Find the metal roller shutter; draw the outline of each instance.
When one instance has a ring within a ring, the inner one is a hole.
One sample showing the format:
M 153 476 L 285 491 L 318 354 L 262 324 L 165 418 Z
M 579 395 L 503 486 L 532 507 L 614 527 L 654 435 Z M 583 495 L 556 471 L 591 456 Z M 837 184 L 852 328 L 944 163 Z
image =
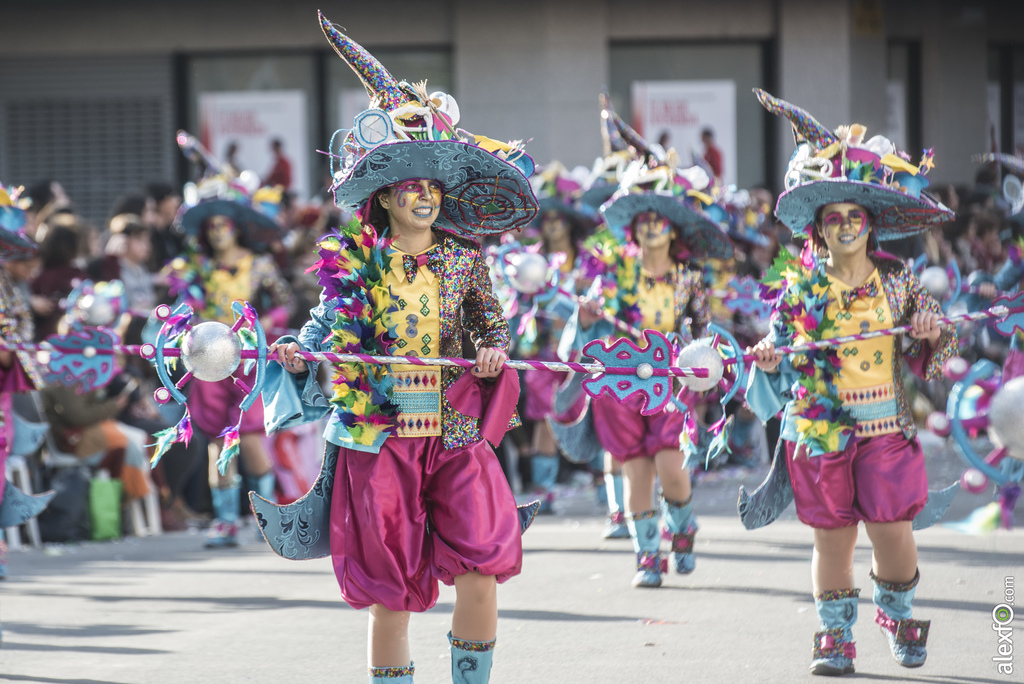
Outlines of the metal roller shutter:
M 4 183 L 29 184 L 48 178 L 61 182 L 81 215 L 102 226 L 116 198 L 139 188 L 145 181 L 174 179 L 171 58 L 126 56 L 95 58 L 53 58 L 0 61 L 0 178 Z

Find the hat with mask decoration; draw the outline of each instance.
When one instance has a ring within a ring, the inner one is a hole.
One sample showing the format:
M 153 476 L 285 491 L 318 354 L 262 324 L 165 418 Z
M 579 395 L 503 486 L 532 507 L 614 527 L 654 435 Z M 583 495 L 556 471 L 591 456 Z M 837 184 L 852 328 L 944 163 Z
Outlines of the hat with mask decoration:
M 21 188 L 6 188 L 0 183 L 0 259 L 24 259 L 32 256 L 37 250 L 37 244 L 23 233 L 26 222 L 25 212 L 17 203 Z
M 1004 175 L 1002 187 L 1003 196 L 1009 207 L 1009 220 L 1024 224 L 1024 183 L 1024 158 L 1008 154 L 998 153 L 986 153 L 988 154 L 977 155 L 973 158 L 976 163 L 1000 163 L 1009 173 Z
M 785 192 L 778 198 L 775 215 L 796 234 L 808 235 L 819 209 L 829 203 L 852 203 L 862 206 L 871 214 L 874 231 L 879 241 L 903 238 L 952 219 L 953 212 L 921 191 L 929 185 L 925 174 L 934 166 L 932 149 L 925 150 L 919 163 L 914 165 L 907 154 L 896 149 L 891 141 L 880 135 L 865 140 L 866 128 L 858 124 L 843 126 L 832 133 L 804 110 L 759 89 L 754 89 L 757 98 L 768 111 L 787 118 L 791 122 L 797 147 L 790 160 L 785 178 Z
M 635 160 L 624 173 L 620 189 L 601 209 L 609 228 L 619 236 L 624 236 L 627 228 L 639 213 L 654 212 L 668 219 L 680 232 L 680 238 L 694 258 L 714 258 L 725 259 L 732 256 L 733 246 L 718 224 L 726 219 L 726 211 L 713 198 L 712 180 L 700 165 L 681 170 L 676 167 L 675 152 L 669 152 L 666 161 L 655 167 L 650 167 L 640 159 Z
M 538 213 L 537 202 L 527 178 L 534 172 L 534 164 L 519 142 L 504 143 L 457 128 L 461 116 L 455 99 L 443 92 L 427 93 L 425 82 L 413 84 L 398 81 L 366 50 L 339 31 L 320 13 L 321 28 L 337 53 L 357 73 L 370 97 L 370 108 L 355 117 L 353 128 L 345 134 L 339 155 L 331 149 L 333 189 L 337 206 L 350 208 L 362 205 L 379 189 L 408 179 L 427 179 L 440 182 L 443 192 L 437 226 L 463 236 L 474 238 L 526 227 Z M 340 169 L 334 170 L 334 159 L 340 158 Z

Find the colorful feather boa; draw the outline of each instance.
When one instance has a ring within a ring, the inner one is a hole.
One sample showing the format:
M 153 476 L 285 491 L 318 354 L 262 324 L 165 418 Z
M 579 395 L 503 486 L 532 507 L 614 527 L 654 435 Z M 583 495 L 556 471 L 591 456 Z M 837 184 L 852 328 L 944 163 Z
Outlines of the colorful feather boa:
M 391 269 L 387 252 L 390 242 L 377 234 L 373 227 L 353 219 L 346 227 L 323 236 L 318 243 L 320 260 L 308 270 L 317 271 L 319 282 L 324 288 L 324 301 L 334 302 L 335 320 L 325 341 L 335 353 L 387 354 L 397 340 L 392 314 L 399 310 L 384 279 Z M 387 365 L 337 364 L 334 371 L 332 405 L 334 409 L 331 419 L 340 434 L 348 436 L 354 444 L 366 446 L 378 444 L 383 437 L 395 431 L 398 408 L 392 399 L 394 381 Z
M 825 339 L 838 334 L 834 320 L 827 315 L 829 283 L 822 264 L 814 255 L 809 240 L 799 260 L 784 249 L 762 281 L 762 298 L 776 309 L 775 323 L 777 334 L 795 344 Z M 836 349 L 829 348 L 791 355 L 789 361 L 800 376 L 792 388 L 794 397 L 789 410 L 800 436 L 797 445 L 805 445 L 808 455 L 820 455 L 841 450 L 855 430 L 856 422 L 844 408 L 836 384 L 841 365 Z
M 585 279 L 600 277 L 605 307 L 616 313 L 623 321 L 634 327 L 639 327 L 642 321 L 642 314 L 639 307 L 639 295 L 640 251 L 638 246 L 631 242 L 619 245 L 611 231 L 606 230 L 591 237 L 584 243 L 583 268 Z

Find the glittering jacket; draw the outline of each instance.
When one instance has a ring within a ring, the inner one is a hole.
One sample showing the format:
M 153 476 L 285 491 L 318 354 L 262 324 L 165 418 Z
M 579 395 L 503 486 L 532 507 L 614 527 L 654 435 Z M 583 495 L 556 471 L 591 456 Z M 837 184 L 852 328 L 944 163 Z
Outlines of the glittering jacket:
M 15 284 L 11 282 L 5 270 L 0 266 L 0 337 L 9 343 L 34 343 L 34 323 L 31 309 L 27 300 Z M 41 388 L 43 383 L 39 368 L 33 355 L 24 351 L 16 351 L 15 355 L 21 367 L 36 388 Z
M 509 329 L 497 299 L 493 294 L 488 269 L 479 244 L 443 231 L 435 231 L 436 248 L 441 257 L 441 272 L 436 274 L 439 280 L 440 356 L 462 357 L 463 330 L 468 330 L 477 347 L 492 347 L 508 351 L 510 343 Z M 452 449 L 471 444 L 480 440 L 479 420 L 456 412 L 447 401 L 446 392 L 464 372 L 462 368 L 442 367 L 442 437 L 445 448 Z M 321 302 L 310 312 L 310 320 L 301 330 L 297 338 L 284 337 L 279 342 L 297 341 L 306 351 L 332 351 L 324 341 L 328 338 L 335 315 L 335 303 L 321 298 Z M 290 427 L 326 414 L 330 406 L 315 378 L 318 364 L 309 363 L 310 372 L 304 379 L 298 375 L 305 418 L 301 420 L 291 419 L 272 424 L 279 417 L 267 416 L 268 428 Z M 515 416 L 510 427 L 518 425 L 520 420 Z M 273 402 L 265 403 L 270 410 Z
M 904 350 L 902 334 L 895 336 L 891 370 L 899 413 L 897 419 L 901 431 L 908 440 L 917 434 L 902 380 L 904 358 L 915 373 L 928 380 L 942 377 L 944 363 L 957 354 L 958 346 L 955 328 L 944 327 L 935 347 L 929 348 L 923 340 L 912 340 Z M 765 373 L 752 364 L 747 391 L 747 403 L 762 421 L 766 421 L 784 410 L 781 437 L 795 442 L 796 430 L 795 422 L 789 412 L 796 372 L 785 356 L 776 373 Z M 928 293 L 913 272 L 899 260 L 875 255 L 874 259 L 885 295 L 892 311 L 893 327 L 909 324 L 912 314 L 919 311 L 942 313 L 939 305 Z M 775 314 L 769 339 L 777 346 L 789 345 L 793 342 L 786 336 L 784 323 Z

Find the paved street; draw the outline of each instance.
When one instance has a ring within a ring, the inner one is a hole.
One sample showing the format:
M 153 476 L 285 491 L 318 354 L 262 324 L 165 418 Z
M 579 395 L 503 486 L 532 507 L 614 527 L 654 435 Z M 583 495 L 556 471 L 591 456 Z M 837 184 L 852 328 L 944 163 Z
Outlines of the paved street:
M 201 549 L 202 536 L 191 533 L 10 554 L 11 578 L 0 585 L 3 646 L 0 650 L 0 681 L 137 683 L 142 682 L 365 682 L 365 612 L 352 611 L 340 599 L 329 561 L 289 562 L 276 557 L 247 530 L 240 550 L 212 552 Z M 558 515 L 539 519 L 525 537 L 524 573 L 500 588 L 501 616 L 493 682 L 811 682 L 806 672 L 816 622 L 810 594 L 809 565 L 811 533 L 791 515 L 762 531 L 745 532 L 732 512 L 737 482 L 754 482 L 758 475 L 716 474 L 698 486 L 698 570 L 691 576 L 670 575 L 660 591 L 629 588 L 634 562 L 628 541 L 601 542 L 602 521 L 588 493 L 570 492 Z M 857 679 L 888 682 L 1000 682 L 1024 680 L 1024 620 L 1018 619 L 1014 677 L 1000 676 L 992 659 L 998 652 L 991 611 L 1002 601 L 1005 577 L 1024 583 L 1024 531 L 974 537 L 939 528 L 919 532 L 922 577 L 915 616 L 932 620 L 928 663 L 917 671 L 899 669 L 873 621 L 868 574 L 871 552 L 864 542 L 858 548 L 855 570 L 863 588 L 857 630 Z M 412 619 L 411 637 L 418 682 L 447 682 L 449 663 L 446 635 L 455 596 L 445 587 L 436 608 Z M 966 496 L 956 504 L 961 515 L 986 499 Z

